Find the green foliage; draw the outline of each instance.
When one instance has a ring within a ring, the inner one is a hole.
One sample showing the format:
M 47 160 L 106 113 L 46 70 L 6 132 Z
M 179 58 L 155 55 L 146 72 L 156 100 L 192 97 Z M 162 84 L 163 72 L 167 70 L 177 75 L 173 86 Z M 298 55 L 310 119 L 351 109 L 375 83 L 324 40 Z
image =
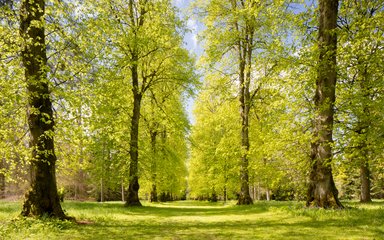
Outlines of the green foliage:
M 131 23 L 129 1 L 115 0 L 88 1 L 48 0 L 45 21 L 48 61 L 48 76 L 54 108 L 55 131 L 48 134 L 55 137 L 59 187 L 65 187 L 67 198 L 96 199 L 119 199 L 128 185 L 131 117 L 133 107 L 132 78 L 132 67 L 138 65 L 139 87 L 143 96 L 140 119 L 139 152 L 140 196 L 147 199 L 155 184 L 159 195 L 171 195 L 175 198 L 182 198 L 187 192 L 191 198 L 236 198 L 238 193 L 241 150 L 241 119 L 239 115 L 239 42 L 246 44 L 245 36 L 252 37 L 250 61 L 245 70 L 250 72 L 250 120 L 249 181 L 253 198 L 264 199 L 268 193 L 273 198 L 281 200 L 304 198 L 308 173 L 313 113 L 312 99 L 316 77 L 318 55 L 315 5 L 306 5 L 307 1 L 242 1 L 194 1 L 193 6 L 206 28 L 202 33 L 205 50 L 199 62 L 199 68 L 203 78 L 199 83 L 194 60 L 183 46 L 187 19 L 182 19 L 170 0 L 154 1 L 134 1 L 136 21 L 146 17 L 140 28 Z M 360 166 L 367 162 L 371 173 L 372 195 L 378 198 L 384 197 L 383 124 L 384 119 L 383 76 L 383 1 L 341 1 L 338 35 L 338 78 L 334 138 L 334 174 L 341 196 L 345 198 L 358 198 L 360 194 Z M 21 195 L 27 179 L 30 158 L 28 124 L 26 114 L 26 89 L 20 55 L 22 45 L 18 30 L 19 20 L 19 1 L 10 1 L 13 5 L 0 5 L 0 180 L 5 179 L 6 191 Z M 190 126 L 185 111 L 186 99 L 198 89 L 200 90 L 195 101 L 195 124 Z M 146 13 L 142 16 L 136 11 L 143 6 Z M 138 59 L 131 58 L 133 49 L 138 52 Z
M 206 50 L 201 60 L 201 66 L 204 71 L 205 83 L 196 103 L 196 123 L 192 131 L 192 150 L 190 186 L 194 197 L 200 194 L 206 196 L 216 190 L 221 196 L 226 182 L 230 185 L 229 191 L 232 197 L 236 196 L 240 167 L 237 162 L 242 154 L 240 144 L 241 120 L 238 114 L 239 103 L 237 99 L 241 98 L 238 66 L 241 62 L 239 55 L 245 57 L 239 49 L 252 41 L 250 59 L 245 71 L 250 71 L 250 79 L 243 84 L 249 84 L 250 91 L 249 132 L 250 145 L 249 156 L 249 180 L 254 198 L 263 198 L 261 191 L 267 193 L 271 190 L 277 199 L 287 199 L 292 197 L 304 198 L 305 176 L 309 152 L 311 107 L 305 97 L 311 95 L 311 84 L 308 80 L 311 76 L 310 66 L 306 65 L 308 59 L 305 53 L 305 49 L 300 46 L 301 42 L 290 42 L 283 39 L 302 36 L 301 19 L 305 13 L 295 15 L 286 8 L 289 3 L 282 1 L 267 2 L 235 1 L 230 2 L 210 1 L 197 3 L 197 11 L 201 13 L 206 29 L 203 34 Z M 226 174 L 223 169 L 230 169 Z M 247 35 L 251 28 L 251 34 Z
M 48 75 L 55 116 L 55 132 L 50 134 L 55 137 L 56 152 L 58 159 L 58 183 L 67 189 L 67 197 L 74 198 L 99 197 L 102 183 L 105 191 L 118 191 L 127 184 L 127 170 L 129 166 L 129 148 L 130 114 L 132 110 L 132 92 L 130 68 L 133 64 L 139 64 L 140 80 L 147 98 L 152 93 L 171 97 L 165 102 L 157 102 L 154 107 L 159 114 L 156 119 L 167 131 L 163 157 L 159 161 L 159 174 L 162 178 L 160 188 L 166 191 L 185 192 L 185 161 L 187 154 L 185 135 L 188 125 L 183 108 L 185 96 L 192 93 L 197 80 L 194 71 L 194 61 L 182 46 L 182 37 L 185 32 L 185 23 L 178 16 L 170 1 L 159 1 L 147 3 L 148 19 L 140 30 L 128 26 L 129 18 L 129 10 L 124 1 L 105 1 L 93 2 L 52 0 L 47 2 L 45 22 L 48 63 Z M 1 157 L 0 174 L 6 175 L 7 181 L 25 179 L 24 170 L 28 162 L 28 138 L 25 111 L 25 86 L 18 56 L 21 47 L 18 31 L 18 2 L 14 2 L 13 9 L 1 5 L 1 58 L 0 73 L 1 106 L 0 153 Z M 139 62 L 134 62 L 129 58 L 128 47 L 136 46 L 139 56 Z M 148 139 L 144 130 L 141 134 L 140 145 L 146 147 Z M 150 169 L 143 167 L 143 175 L 150 175 Z M 141 165 L 148 165 L 149 159 L 143 158 Z M 141 126 L 147 124 L 142 119 Z M 145 116 L 152 113 L 144 112 Z M 150 103 L 145 101 L 143 106 Z
M 14 11 L 18 6 L 18 2 L 12 5 L 8 5 L 0 6 L 0 97 L 1 95 L 0 105 L 0 175 L 5 176 L 5 181 L 10 184 L 16 182 L 23 183 L 26 172 L 26 166 L 28 163 L 28 127 L 26 119 L 26 114 L 25 107 L 27 98 L 24 90 L 26 86 L 22 80 L 24 72 L 20 67 L 21 63 L 21 59 L 19 54 L 21 50 L 21 38 L 20 38 L 17 24 L 18 16 Z
M 361 165 L 366 163 L 369 167 L 371 174 L 372 186 L 378 196 L 382 195 L 379 190 L 383 180 L 377 170 L 383 159 L 382 152 L 383 134 L 383 97 L 384 81 L 382 73 L 384 52 L 381 46 L 383 42 L 383 30 L 377 27 L 383 23 L 382 18 L 381 2 L 367 1 L 356 2 L 352 1 L 344 1 L 340 9 L 340 23 L 341 27 L 339 31 L 339 83 L 337 91 L 338 96 L 336 105 L 337 111 L 336 137 L 337 159 L 340 163 L 338 169 L 339 173 L 338 178 L 343 187 L 342 195 L 347 198 L 357 198 L 360 194 L 359 187 L 361 183 L 359 177 L 360 173 L 359 169 Z
M 224 190 L 230 198 L 234 198 L 237 188 L 238 171 L 237 160 L 240 156 L 240 142 L 237 135 L 240 131 L 240 126 L 236 112 L 237 107 L 237 101 L 232 97 L 228 96 L 228 90 L 224 88 L 227 78 L 216 80 L 213 75 L 212 81 L 207 80 L 203 88 L 197 98 L 195 113 L 196 121 L 192 129 L 191 140 L 191 145 L 192 151 L 189 166 L 190 175 L 189 179 L 190 197 L 195 198 L 208 198 L 211 194 L 215 192 L 223 198 Z

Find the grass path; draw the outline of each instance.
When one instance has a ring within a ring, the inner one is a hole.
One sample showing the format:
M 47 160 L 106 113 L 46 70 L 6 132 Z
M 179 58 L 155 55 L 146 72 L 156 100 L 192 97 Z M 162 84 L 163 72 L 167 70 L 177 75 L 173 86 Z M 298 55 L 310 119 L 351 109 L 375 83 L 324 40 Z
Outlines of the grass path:
M 199 240 L 210 239 L 363 239 L 384 239 L 384 201 L 368 204 L 348 203 L 349 209 L 345 210 L 304 209 L 301 203 L 291 202 L 258 202 L 251 206 L 234 206 L 233 203 L 225 205 L 221 203 L 214 204 L 205 202 L 185 201 L 160 204 L 145 203 L 143 208 L 125 208 L 122 203 L 65 202 L 63 206 L 69 215 L 76 217 L 79 223 L 65 222 L 50 220 L 22 219 L 17 217 L 22 207 L 20 202 L 4 202 L 0 201 L 0 239 L 195 239 Z

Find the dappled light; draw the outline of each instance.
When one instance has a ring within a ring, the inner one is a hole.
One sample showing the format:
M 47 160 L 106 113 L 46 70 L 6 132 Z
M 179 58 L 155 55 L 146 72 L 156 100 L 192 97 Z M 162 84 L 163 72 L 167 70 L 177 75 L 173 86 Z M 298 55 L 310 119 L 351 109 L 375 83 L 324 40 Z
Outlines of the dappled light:
M 384 215 L 384 201 L 377 201 L 368 205 L 355 202 L 345 202 L 344 204 L 349 210 L 336 210 L 328 211 L 320 209 L 303 209 L 303 203 L 289 202 L 258 202 L 251 206 L 236 206 L 236 200 L 226 204 L 194 201 L 183 201 L 164 204 L 156 204 L 143 201 L 143 208 L 124 208 L 122 202 L 104 203 L 80 202 L 67 202 L 63 206 L 67 213 L 77 219 L 77 223 L 56 221 L 47 219 L 9 219 L 9 215 L 17 216 L 20 209 L 20 202 L 8 203 L 0 202 L 0 221 L 3 223 L 0 228 L 0 237 L 6 239 L 18 239 L 22 238 L 43 239 L 148 239 L 156 238 L 165 239 L 258 239 L 262 238 L 271 239 L 315 239 L 322 235 L 328 239 L 380 239 L 384 231 L 384 219 L 380 216 Z M 3 214 L 5 209 L 8 214 Z
M 384 237 L 384 152 L 384 0 L 268 0 L 93 0 L 0 0 L 0 239 L 313 239 L 380 239 Z

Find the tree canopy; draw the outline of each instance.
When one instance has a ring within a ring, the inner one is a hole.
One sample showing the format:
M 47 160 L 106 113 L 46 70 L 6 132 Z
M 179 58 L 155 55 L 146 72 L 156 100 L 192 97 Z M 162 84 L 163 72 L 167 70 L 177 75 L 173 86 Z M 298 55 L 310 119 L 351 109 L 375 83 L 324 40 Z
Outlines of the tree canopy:
M 230 0 L 188 1 L 188 8 L 179 9 L 175 0 L 102 0 L 98 1 L 42 0 L 0 1 L 0 198 L 23 195 L 32 186 L 26 201 L 25 215 L 42 215 L 29 200 L 31 195 L 48 201 L 63 196 L 70 199 L 121 200 L 128 206 L 141 206 L 140 200 L 167 201 L 186 198 L 212 201 L 234 199 L 239 204 L 250 204 L 258 200 L 306 200 L 308 206 L 325 207 L 343 207 L 338 199 L 358 199 L 364 203 L 384 196 L 383 147 L 384 31 L 384 0 L 257 1 L 253 0 Z M 52 195 L 37 196 L 36 180 L 50 182 Z M 189 44 L 196 36 L 201 51 L 194 52 Z M 47 212 L 63 219 L 58 204 Z M 193 21 L 200 32 L 195 36 L 196 29 L 190 29 Z

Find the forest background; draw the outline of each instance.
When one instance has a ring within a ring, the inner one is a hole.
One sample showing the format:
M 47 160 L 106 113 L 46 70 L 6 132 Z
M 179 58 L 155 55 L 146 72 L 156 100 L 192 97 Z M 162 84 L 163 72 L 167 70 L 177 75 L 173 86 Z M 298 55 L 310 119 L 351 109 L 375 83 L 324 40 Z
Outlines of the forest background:
M 257 200 L 306 200 L 312 165 L 311 158 L 316 115 L 319 109 L 314 99 L 319 69 L 318 14 L 316 2 L 300 1 L 198 1 L 189 4 L 179 1 L 126 1 L 112 0 L 90 1 L 53 1 L 46 1 L 44 19 L 47 59 L 45 68 L 53 106 L 55 151 L 57 158 L 56 174 L 58 190 L 66 199 L 103 201 L 120 200 L 136 205 L 140 199 L 155 201 L 167 201 L 187 198 L 212 201 L 244 198 L 246 203 Z M 340 199 L 359 199 L 363 201 L 384 197 L 383 124 L 384 111 L 383 94 L 384 27 L 383 0 L 347 0 L 339 2 L 337 24 L 337 72 L 336 99 L 332 107 L 334 111 L 332 151 L 333 158 L 329 163 Z M 28 125 L 28 115 L 35 110 L 28 107 L 28 93 L 22 56 L 23 48 L 28 42 L 19 31 L 21 2 L 17 1 L 1 1 L 0 30 L 0 95 L 0 198 L 20 198 L 27 192 L 32 177 L 31 136 Z M 188 117 L 188 105 L 194 98 L 193 125 Z M 241 88 L 248 88 L 248 101 L 241 101 Z M 201 46 L 194 43 L 198 30 Z M 244 128 L 244 112 L 247 112 L 247 124 Z M 243 140 L 247 130 L 248 146 Z

